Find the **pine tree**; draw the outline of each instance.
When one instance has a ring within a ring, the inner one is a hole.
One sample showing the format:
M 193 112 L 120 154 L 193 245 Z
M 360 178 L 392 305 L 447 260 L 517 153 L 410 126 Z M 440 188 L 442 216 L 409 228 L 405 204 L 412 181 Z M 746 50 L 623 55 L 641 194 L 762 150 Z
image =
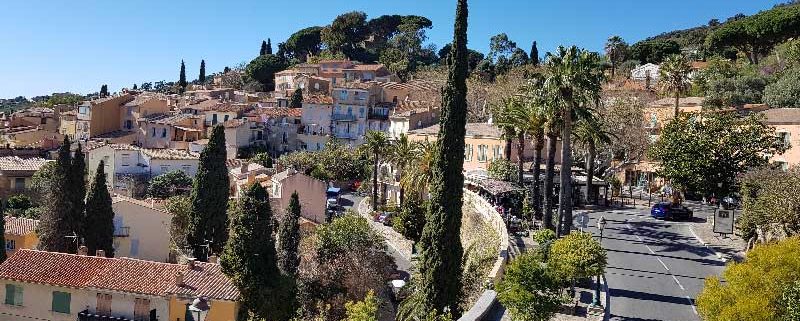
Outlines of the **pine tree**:
M 251 184 L 239 201 L 236 208 L 236 213 L 231 222 L 231 239 L 225 246 L 220 259 L 222 271 L 229 277 L 239 290 L 244 307 L 259 318 L 269 317 L 269 320 L 286 320 L 291 313 L 291 293 L 286 291 L 285 286 L 286 277 L 281 276 L 277 263 L 277 255 L 272 232 L 272 225 L 273 219 L 268 196 L 266 190 L 259 184 Z
M 112 200 L 106 184 L 106 175 L 104 171 L 104 161 L 100 160 L 99 164 L 95 175 L 87 198 L 86 211 L 84 222 L 84 233 L 85 245 L 87 246 L 89 255 L 95 255 L 97 250 L 104 250 L 106 257 L 114 257 L 113 236 L 114 230 Z
M 58 151 L 58 157 L 53 175 L 46 197 L 45 208 L 37 228 L 37 234 L 39 238 L 38 249 L 45 251 L 58 252 L 70 252 L 74 253 L 77 249 L 75 245 L 75 239 L 67 237 L 77 234 L 80 223 L 69 219 L 72 209 L 70 192 L 74 191 L 73 187 L 68 185 L 68 175 L 72 165 L 70 151 L 70 140 L 65 136 L 64 140 Z
M 108 96 L 108 89 L 107 85 L 103 84 L 105 85 L 101 85 L 100 94 L 101 97 L 105 97 Z
M 261 47 L 260 50 L 260 56 L 263 56 L 267 54 L 267 45 L 266 41 L 262 41 Z
M 204 60 L 201 60 L 200 69 L 200 71 L 198 79 L 201 84 L 205 83 L 206 79 L 205 63 Z
M 427 216 L 427 223 L 424 228 L 421 240 L 422 250 L 419 268 L 421 276 L 420 289 L 422 302 L 426 310 L 442 312 L 448 310 L 455 318 L 460 315 L 462 260 L 463 250 L 460 240 L 461 215 L 464 177 L 462 172 L 463 162 L 467 104 L 466 103 L 466 79 L 468 74 L 467 27 L 467 0 L 458 0 L 451 53 L 447 84 L 442 93 L 442 109 L 437 147 L 435 152 L 430 191 L 431 196 Z
M 69 221 L 78 222 L 75 233 L 80 237 L 84 236 L 83 224 L 79 223 L 84 221 L 85 211 L 85 199 L 87 190 L 85 177 L 86 169 L 85 157 L 83 153 L 81 144 L 79 143 L 72 159 L 69 171 L 67 177 L 67 186 L 69 186 L 69 191 L 71 207 L 69 218 Z
M 534 66 L 538 66 L 540 64 L 538 48 L 537 47 L 537 43 L 538 42 L 534 41 L 533 42 L 530 54 L 530 60 L 529 60 Z
M 299 227 L 299 220 L 301 213 L 301 206 L 299 201 L 299 197 L 296 191 L 291 196 L 290 202 L 286 210 L 286 214 L 278 229 L 278 265 L 282 273 L 289 275 L 295 275 L 299 264 L 298 249 L 300 240 Z
M 266 48 L 266 54 L 271 55 L 273 53 L 272 49 L 271 40 L 270 38 L 267 39 Z
M 205 246 L 209 244 L 211 253 L 219 253 L 224 247 L 228 234 L 227 226 L 228 222 L 227 211 L 227 204 L 229 196 L 229 180 L 226 162 L 226 152 L 224 132 L 224 127 L 219 125 L 214 127 L 208 143 L 200 156 L 200 165 L 194 180 L 191 196 L 192 200 L 192 215 L 189 229 L 188 242 L 192 246 L 195 257 L 201 260 L 206 260 L 209 253 Z
M 291 108 L 302 108 L 303 96 L 303 94 L 302 89 L 298 88 L 294 92 L 291 98 L 290 105 Z
M 133 90 L 137 90 L 137 84 L 134 83 L 132 88 Z
M 178 85 L 180 86 L 182 90 L 186 90 L 184 89 L 188 86 L 187 85 L 185 70 L 185 65 L 183 60 L 182 59 L 181 63 L 179 79 Z

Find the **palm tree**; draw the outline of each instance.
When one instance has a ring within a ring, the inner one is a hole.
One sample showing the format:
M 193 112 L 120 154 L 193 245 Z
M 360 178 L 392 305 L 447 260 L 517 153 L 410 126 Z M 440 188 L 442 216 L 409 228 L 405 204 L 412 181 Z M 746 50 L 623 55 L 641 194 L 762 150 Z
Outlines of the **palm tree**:
M 537 73 L 532 76 L 521 89 L 525 102 L 524 113 L 519 117 L 526 120 L 525 131 L 534 139 L 534 158 L 532 166 L 533 182 L 532 194 L 533 194 L 532 203 L 536 219 L 542 218 L 541 195 L 541 174 L 542 152 L 544 145 L 544 131 L 547 120 L 546 109 L 545 107 L 547 102 L 542 90 L 543 79 L 541 75 Z
M 428 185 L 432 177 L 432 170 L 434 153 L 436 148 L 437 141 L 422 141 L 413 143 L 418 153 L 417 157 L 408 169 L 408 172 L 401 177 L 400 183 L 404 190 L 414 193 L 417 197 L 421 197 L 427 191 Z
M 615 76 L 615 71 L 618 63 L 624 60 L 625 53 L 627 49 L 627 44 L 621 37 L 617 36 L 611 36 L 607 41 L 605 45 L 605 53 L 611 64 L 611 78 L 613 79 Z
M 674 117 L 677 118 L 679 114 L 679 106 L 681 94 L 689 90 L 691 83 L 690 85 L 689 75 L 691 71 L 691 65 L 681 54 L 676 54 L 667 57 L 660 66 L 660 78 L 659 80 L 662 91 L 673 94 L 675 98 Z
M 562 146 L 560 179 L 559 222 L 556 235 L 568 234 L 572 226 L 572 182 L 571 167 L 572 163 L 571 146 L 572 123 L 573 115 L 585 115 L 589 104 L 597 103 L 600 98 L 601 85 L 604 79 L 598 54 L 586 51 L 573 46 L 569 48 L 559 47 L 557 54 L 548 54 L 546 65 L 547 77 L 544 84 L 544 89 L 553 100 L 561 114 L 562 125 L 561 132 Z
M 544 132 L 547 138 L 547 152 L 545 172 L 545 180 L 543 185 L 544 191 L 543 193 L 544 205 L 543 219 L 545 228 L 555 231 L 553 216 L 553 211 L 554 207 L 553 200 L 553 196 L 555 168 L 555 160 L 558 137 L 558 133 L 560 126 L 560 121 L 558 113 L 551 113 L 548 116 L 545 126 Z
M 597 200 L 591 198 L 594 194 L 593 183 L 595 160 L 598 146 L 610 144 L 613 134 L 606 131 L 601 122 L 593 116 L 583 119 L 577 123 L 574 133 L 576 143 L 586 148 L 587 192 L 587 202 L 592 203 Z
M 518 169 L 518 182 L 521 186 L 523 182 L 523 168 L 524 144 L 526 131 L 525 130 L 524 106 L 521 101 L 520 97 L 516 96 L 513 96 L 502 99 L 502 104 L 496 112 L 496 122 L 503 132 L 503 135 L 506 140 L 506 145 L 505 150 L 506 156 L 506 160 L 510 161 L 511 149 L 513 145 L 511 141 L 515 138 L 517 139 Z
M 395 165 L 400 174 L 400 180 L 402 183 L 403 175 L 405 175 L 409 165 L 414 163 L 420 157 L 420 152 L 416 143 L 410 141 L 407 135 L 401 134 L 399 138 L 391 144 L 388 155 L 388 160 Z M 398 205 L 402 205 L 404 200 L 405 192 L 405 187 L 400 183 L 399 192 L 399 201 Z
M 373 197 L 372 204 L 373 210 L 377 210 L 378 196 L 378 168 L 381 156 L 385 151 L 385 150 L 388 145 L 388 139 L 385 133 L 378 131 L 368 131 L 365 137 L 367 149 L 373 154 L 373 162 L 372 199 Z

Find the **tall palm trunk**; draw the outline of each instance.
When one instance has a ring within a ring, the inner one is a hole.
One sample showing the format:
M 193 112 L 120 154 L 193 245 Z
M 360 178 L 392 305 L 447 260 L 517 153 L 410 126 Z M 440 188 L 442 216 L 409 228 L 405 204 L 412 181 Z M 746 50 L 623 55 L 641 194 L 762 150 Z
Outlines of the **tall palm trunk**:
M 506 160 L 510 162 L 511 161 L 512 149 L 512 139 L 507 134 L 505 142 L 504 156 Z
M 554 188 L 553 183 L 554 177 L 555 153 L 557 141 L 557 135 L 550 131 L 547 135 L 548 146 L 547 147 L 547 156 L 545 172 L 544 191 L 543 195 L 544 203 L 544 216 L 543 218 L 545 227 L 555 231 L 553 219 L 553 210 L 554 206 L 553 201 L 553 190 Z
M 534 177 L 532 195 L 533 193 L 533 204 L 535 216 L 538 220 L 542 218 L 541 195 L 541 180 L 540 176 L 541 174 L 542 152 L 544 145 L 544 137 L 543 133 L 537 133 L 535 139 L 535 151 L 533 163 L 533 168 L 532 172 Z
M 372 196 L 373 200 L 372 203 L 372 207 L 373 211 L 377 210 L 378 198 L 378 161 L 379 161 L 378 157 L 378 153 L 376 150 L 374 157 L 375 157 L 373 167 L 373 177 Z
M 518 167 L 518 182 L 522 187 L 523 183 L 523 166 L 524 158 L 525 140 L 525 136 L 523 132 L 519 132 L 517 136 L 518 136 L 518 146 L 517 151 L 518 161 L 517 159 Z
M 572 183 L 571 168 L 572 164 L 571 149 L 571 130 L 572 126 L 571 121 L 571 108 L 566 108 L 563 113 L 562 143 L 560 181 L 560 190 L 558 214 L 559 219 L 556 232 L 557 236 L 565 235 L 570 233 L 572 226 Z
M 587 171 L 587 202 L 591 204 L 596 204 L 596 200 L 594 190 L 593 181 L 594 169 L 595 165 L 594 163 L 596 155 L 596 147 L 593 140 L 592 142 L 591 139 L 588 143 Z
M 675 97 L 674 116 L 675 119 L 677 119 L 679 115 L 679 106 L 680 92 L 676 90 Z

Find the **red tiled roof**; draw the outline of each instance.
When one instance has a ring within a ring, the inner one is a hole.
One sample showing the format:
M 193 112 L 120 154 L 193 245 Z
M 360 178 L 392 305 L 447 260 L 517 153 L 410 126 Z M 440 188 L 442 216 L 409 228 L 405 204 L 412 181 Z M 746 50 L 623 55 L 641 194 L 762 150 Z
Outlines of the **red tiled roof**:
M 260 115 L 274 117 L 301 117 L 302 113 L 302 108 L 274 107 L 267 107 L 265 108 L 257 108 L 252 111 L 249 115 Z
M 202 263 L 195 263 L 191 269 L 186 265 L 155 262 L 128 258 L 107 258 L 21 249 L 0 265 L 0 278 L 22 282 L 38 283 L 64 287 L 83 288 L 93 288 L 160 296 L 166 296 L 172 294 L 191 297 L 206 296 L 212 299 L 234 301 L 239 298 L 239 293 L 232 281 L 223 274 L 218 264 Z M 176 277 L 179 273 L 183 274 L 183 285 L 177 285 Z
M 333 104 L 333 100 L 331 96 L 325 95 L 310 95 L 312 96 L 304 97 L 303 102 L 304 103 L 312 104 L 325 105 L 329 105 Z
M 34 233 L 39 221 L 34 219 L 23 218 L 19 218 L 8 216 L 7 215 L 4 219 L 5 234 L 12 235 L 22 236 Z

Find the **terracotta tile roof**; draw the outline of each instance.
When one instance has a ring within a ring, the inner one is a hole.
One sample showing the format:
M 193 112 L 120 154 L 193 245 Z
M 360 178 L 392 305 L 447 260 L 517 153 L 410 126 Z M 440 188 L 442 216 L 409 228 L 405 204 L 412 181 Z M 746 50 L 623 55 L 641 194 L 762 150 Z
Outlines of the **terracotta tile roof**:
M 171 214 L 163 208 L 164 201 L 151 198 L 147 200 L 140 200 L 129 197 L 123 195 L 115 194 L 112 198 L 112 204 L 114 204 L 122 202 L 126 202 L 137 205 L 157 211 L 165 213 L 171 215 Z
M 685 106 L 683 107 L 692 106 L 702 106 L 705 99 L 704 97 L 683 97 L 679 99 L 679 106 Z M 667 97 L 667 98 L 660 99 L 650 104 L 650 107 L 674 107 L 675 102 L 674 98 Z
M 422 101 L 400 101 L 394 111 L 392 115 L 394 117 L 407 117 L 415 113 L 426 112 L 429 110 L 439 110 L 440 104 L 436 102 Z
M 237 128 L 245 124 L 247 122 L 243 119 L 232 119 L 227 121 L 221 124 L 226 128 Z
M 142 120 L 149 122 L 159 124 L 173 125 L 186 119 L 191 118 L 196 116 L 189 114 L 166 114 L 161 113 L 149 115 Z
M 248 116 L 256 116 L 279 117 L 296 117 L 298 118 L 302 116 L 302 108 L 274 107 L 264 107 L 262 108 L 257 108 L 248 113 Z
M 222 273 L 219 264 L 201 263 L 194 263 L 194 267 L 190 269 L 188 265 L 164 263 L 127 258 L 108 258 L 20 249 L 0 266 L 0 278 L 22 282 L 46 284 L 63 287 L 104 289 L 125 292 L 161 296 L 177 295 L 189 297 L 206 296 L 213 300 L 236 301 L 239 297 L 239 292 L 230 280 Z M 176 277 L 180 272 L 183 276 L 183 284 L 178 286 Z
M 350 68 L 345 68 L 342 70 L 349 70 L 368 71 L 377 71 L 383 68 L 385 68 L 385 66 L 381 64 L 358 64 Z
M 152 159 L 175 160 L 198 160 L 200 155 L 185 150 L 167 149 L 143 149 L 142 147 L 141 151 Z
M 435 92 L 439 93 L 444 83 L 439 83 L 434 81 L 426 80 L 421 80 L 412 80 L 404 83 L 396 82 L 374 82 L 379 86 L 386 89 L 397 90 L 427 91 Z
M 304 97 L 303 99 L 303 103 L 306 104 L 331 105 L 333 104 L 333 99 L 331 96 L 325 95 L 310 95 L 312 96 Z
M 42 158 L 23 158 L 16 156 L 4 156 L 0 158 L 0 171 L 38 171 L 42 166 L 49 161 Z
M 500 129 L 492 124 L 484 123 L 467 123 L 465 129 L 466 127 L 466 136 L 481 136 L 489 138 L 496 138 L 498 139 L 502 137 L 502 133 Z M 409 131 L 409 134 L 426 135 L 437 135 L 439 130 L 439 124 L 423 128 Z
M 8 216 L 7 215 L 4 219 L 5 234 L 11 235 L 22 236 L 34 233 L 39 221 L 34 219 L 23 218 L 19 218 Z
M 0 279 L 12 280 L 22 282 L 45 284 L 64 287 L 80 288 L 84 287 L 101 271 L 113 263 L 113 259 L 96 257 L 22 249 L 18 249 L 13 255 L 0 265 Z
M 349 82 L 341 83 L 334 86 L 334 89 L 354 89 L 367 90 L 371 89 L 375 87 L 377 83 L 372 81 L 368 82 L 350 81 Z
M 764 123 L 772 125 L 800 125 L 800 109 L 796 108 L 773 108 L 775 109 L 770 109 L 760 112 L 761 114 L 765 115 Z

